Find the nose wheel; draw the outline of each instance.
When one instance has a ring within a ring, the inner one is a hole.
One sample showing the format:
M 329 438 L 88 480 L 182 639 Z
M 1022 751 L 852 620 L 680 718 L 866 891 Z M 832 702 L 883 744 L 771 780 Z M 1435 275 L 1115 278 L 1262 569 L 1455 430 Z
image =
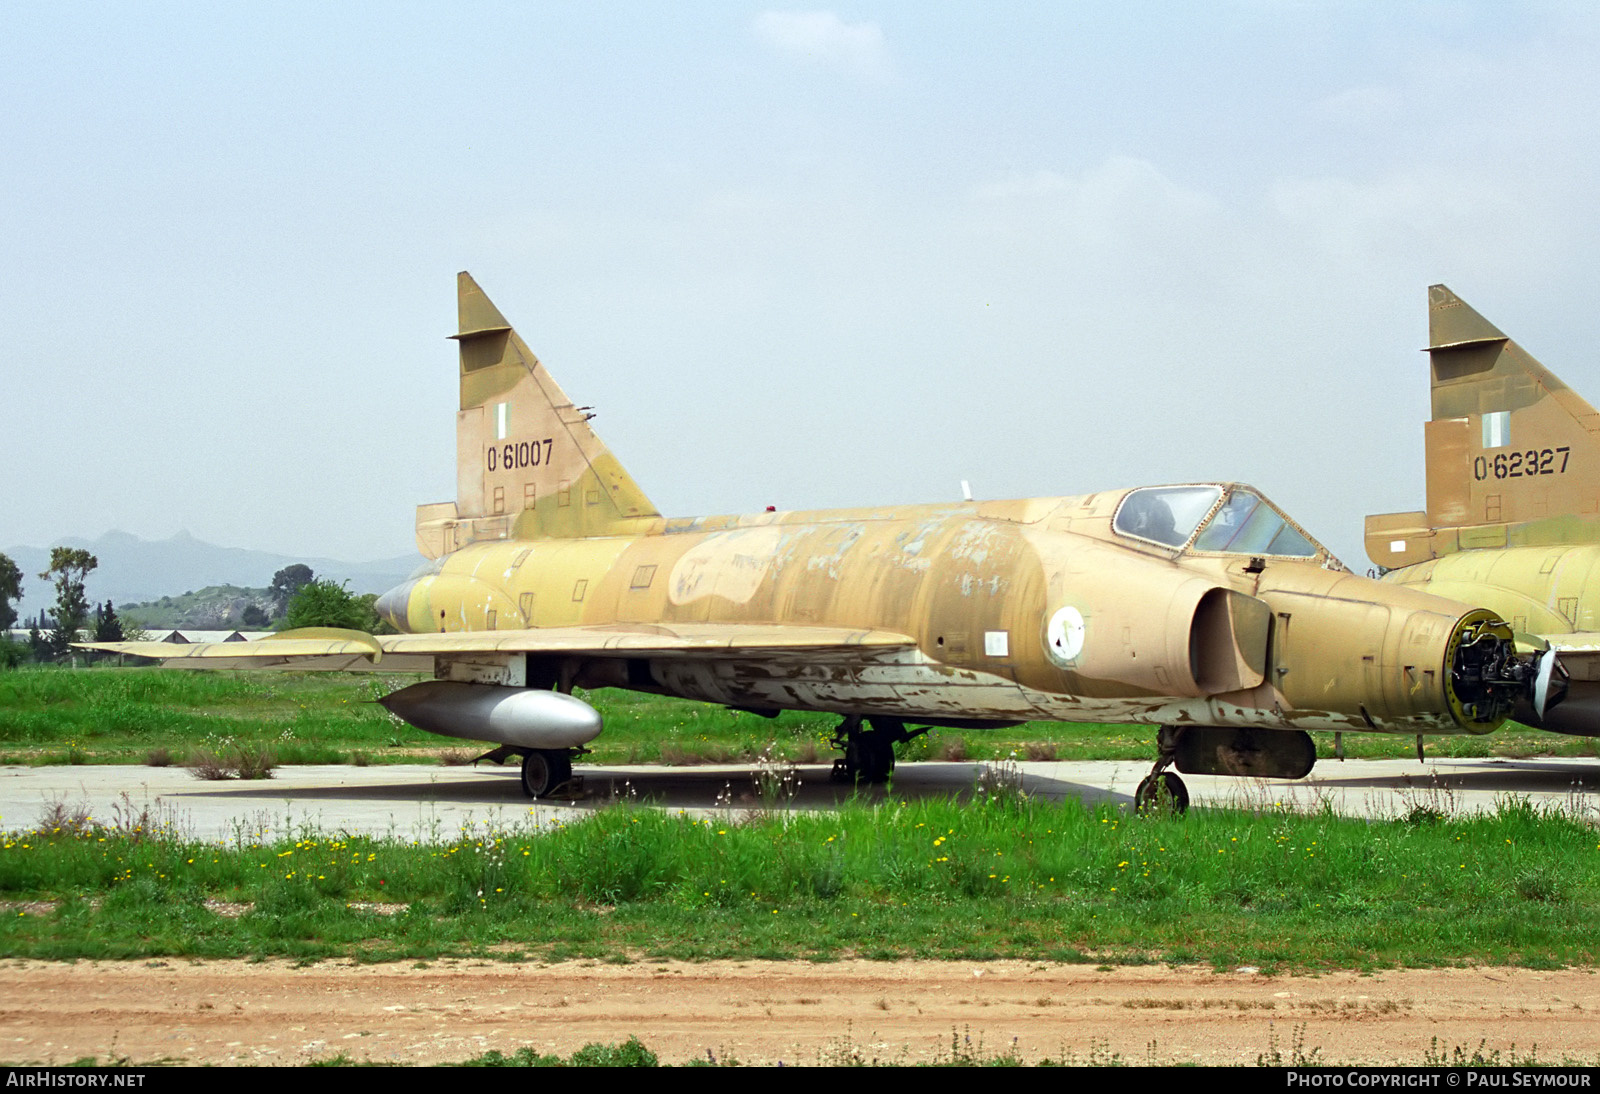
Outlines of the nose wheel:
M 1189 796 L 1186 786 L 1176 773 L 1165 770 L 1175 762 L 1178 744 L 1183 732 L 1182 727 L 1163 726 L 1158 729 L 1158 758 L 1149 775 L 1139 783 L 1134 798 L 1136 810 L 1141 814 L 1161 814 L 1178 815 L 1186 812 L 1189 805 Z
M 1189 803 L 1187 788 L 1179 776 L 1171 772 L 1161 772 L 1148 776 L 1140 782 L 1135 794 L 1136 810 L 1141 814 L 1181 814 L 1187 811 Z

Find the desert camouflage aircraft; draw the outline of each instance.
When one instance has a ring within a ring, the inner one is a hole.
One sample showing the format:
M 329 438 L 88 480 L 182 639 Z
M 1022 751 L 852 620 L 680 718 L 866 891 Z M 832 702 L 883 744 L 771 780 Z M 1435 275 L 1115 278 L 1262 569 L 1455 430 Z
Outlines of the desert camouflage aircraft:
M 572 757 L 601 731 L 601 716 L 572 690 L 615 687 L 686 697 L 768 715 L 798 709 L 838 713 L 839 775 L 875 782 L 889 776 L 896 745 L 934 726 L 981 729 L 1035 719 L 1157 725 L 1159 758 L 1138 792 L 1139 803 L 1188 800 L 1178 771 L 1297 778 L 1316 761 L 1309 730 L 1488 734 L 1530 693 L 1542 660 L 1514 651 L 1510 628 L 1492 613 L 1354 575 L 1257 491 L 1239 484 L 1209 483 L 1104 491 L 1083 496 L 673 519 L 663 518 L 495 306 L 465 272 L 458 281 L 460 381 L 457 500 L 418 507 L 417 545 L 433 561 L 378 602 L 400 636 L 301 630 L 250 644 L 98 646 L 187 666 L 421 670 L 435 677 L 386 697 L 388 709 L 427 731 L 499 744 L 489 758 L 520 757 L 526 793 L 545 797 L 570 777 Z
M 1559 668 L 1514 715 L 1524 723 L 1568 735 L 1600 736 L 1600 439 L 1600 413 L 1444 285 L 1429 288 L 1429 354 L 1431 365 L 1432 420 L 1426 423 L 1426 511 L 1368 516 L 1365 539 L 1368 556 L 1386 572 L 1383 581 L 1486 607 L 1510 623 L 1525 648 L 1559 650 Z M 1568 695 L 1558 707 L 1547 700 L 1565 688 Z

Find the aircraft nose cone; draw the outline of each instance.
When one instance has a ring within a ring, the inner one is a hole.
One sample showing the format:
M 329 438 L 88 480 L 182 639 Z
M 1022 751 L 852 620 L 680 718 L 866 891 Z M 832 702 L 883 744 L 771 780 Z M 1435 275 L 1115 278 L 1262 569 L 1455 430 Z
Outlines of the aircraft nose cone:
M 374 605 L 376 612 L 398 630 L 405 633 L 408 629 L 406 623 L 410 595 L 416 584 L 416 580 L 410 580 L 387 591 L 378 598 Z

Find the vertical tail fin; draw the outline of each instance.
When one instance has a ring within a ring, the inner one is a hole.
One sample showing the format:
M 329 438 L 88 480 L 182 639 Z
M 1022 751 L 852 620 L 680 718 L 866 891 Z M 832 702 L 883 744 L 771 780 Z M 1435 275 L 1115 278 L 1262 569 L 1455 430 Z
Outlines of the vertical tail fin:
M 1369 516 L 1366 522 L 1366 551 L 1374 562 L 1389 569 L 1472 548 L 1600 541 L 1600 414 L 1529 354 L 1442 284 L 1429 288 L 1429 346 L 1433 418 L 1426 424 L 1427 511 Z
M 459 343 L 460 408 L 457 414 L 457 501 L 418 506 L 417 541 L 422 554 L 434 558 L 474 541 L 517 538 L 594 536 L 641 529 L 660 514 L 590 427 L 587 408 L 576 407 L 468 273 L 458 274 L 458 333 L 450 336 Z

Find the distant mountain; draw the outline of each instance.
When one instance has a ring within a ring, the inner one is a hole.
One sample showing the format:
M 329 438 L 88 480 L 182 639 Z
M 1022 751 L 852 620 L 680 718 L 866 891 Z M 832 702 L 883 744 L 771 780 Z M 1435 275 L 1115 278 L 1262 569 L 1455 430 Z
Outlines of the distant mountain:
M 91 603 L 112 600 L 115 605 L 156 600 L 214 586 L 266 587 L 277 571 L 296 562 L 309 566 L 319 578 L 348 583 L 353 593 L 383 592 L 401 582 L 424 561 L 418 553 L 356 564 L 327 558 L 291 556 L 209 544 L 183 531 L 164 541 L 147 541 L 121 531 L 110 531 L 94 541 L 67 536 L 50 545 L 86 548 L 98 558 L 98 568 L 90 574 L 85 588 Z M 16 546 L 2 549 L 22 569 L 24 596 L 20 611 L 23 618 L 49 610 L 54 598 L 50 585 L 36 576 L 49 567 L 49 547 Z
M 125 627 L 152 631 L 172 629 L 208 630 L 266 629 L 266 621 L 277 610 L 270 589 L 265 587 L 254 588 L 224 585 L 207 587 L 142 603 L 119 603 L 115 609 Z M 251 605 L 261 612 L 263 616 L 250 623 L 244 619 L 244 613 Z

